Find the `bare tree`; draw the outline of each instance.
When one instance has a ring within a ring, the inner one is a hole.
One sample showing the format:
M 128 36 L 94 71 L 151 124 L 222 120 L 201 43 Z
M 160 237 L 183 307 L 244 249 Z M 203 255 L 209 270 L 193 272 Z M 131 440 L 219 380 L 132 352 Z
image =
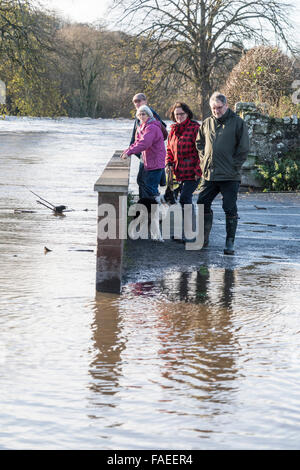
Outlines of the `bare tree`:
M 235 63 L 244 48 L 254 44 L 263 44 L 274 40 L 279 41 L 291 49 L 290 42 L 287 31 L 292 29 L 288 16 L 292 6 L 280 0 L 145 0 L 113 0 L 113 7 L 122 11 L 120 18 L 121 24 L 126 25 L 127 31 L 132 30 L 138 35 L 147 36 L 152 45 L 151 62 L 148 58 L 149 67 L 163 68 L 163 77 L 177 76 L 193 86 L 197 94 L 202 117 L 206 117 L 209 111 L 208 104 L 209 96 L 214 85 L 214 79 L 218 70 L 223 69 L 227 61 Z
M 81 116 L 97 117 L 102 88 L 103 77 L 106 67 L 106 58 L 107 52 L 105 35 L 102 31 L 83 24 L 67 25 L 59 31 L 57 36 L 61 46 L 59 54 L 60 58 L 60 69 L 63 70 L 62 77 L 62 86 L 70 106 L 75 108 L 77 113 Z

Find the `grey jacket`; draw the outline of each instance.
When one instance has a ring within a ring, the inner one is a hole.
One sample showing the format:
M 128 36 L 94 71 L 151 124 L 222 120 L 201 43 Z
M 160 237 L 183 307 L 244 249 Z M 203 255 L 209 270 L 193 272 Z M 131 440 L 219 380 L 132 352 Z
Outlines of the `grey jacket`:
M 229 108 L 219 120 L 212 116 L 205 119 L 199 129 L 196 141 L 196 146 L 199 154 L 202 176 L 205 180 L 214 181 L 224 181 L 226 180 L 241 181 L 241 168 L 247 157 L 249 150 L 249 137 L 247 128 L 244 121 Z

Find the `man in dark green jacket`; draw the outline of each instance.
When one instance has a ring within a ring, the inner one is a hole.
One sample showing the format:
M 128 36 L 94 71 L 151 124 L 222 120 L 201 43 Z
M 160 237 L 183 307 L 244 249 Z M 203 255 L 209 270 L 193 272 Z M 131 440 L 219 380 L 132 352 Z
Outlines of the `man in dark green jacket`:
M 249 150 L 249 137 L 247 128 L 243 119 L 236 115 L 228 106 L 226 96 L 216 91 L 210 98 L 210 104 L 212 116 L 204 120 L 200 127 L 196 141 L 196 146 L 199 152 L 200 164 L 202 172 L 202 178 L 198 200 L 198 204 L 204 204 L 204 246 L 208 245 L 210 231 L 212 226 L 213 216 L 211 205 L 217 194 L 221 193 L 223 198 L 223 207 L 226 217 L 226 242 L 224 250 L 224 254 L 234 254 L 234 242 L 237 225 L 238 216 L 237 209 L 237 196 L 241 178 L 241 168 L 247 157 Z

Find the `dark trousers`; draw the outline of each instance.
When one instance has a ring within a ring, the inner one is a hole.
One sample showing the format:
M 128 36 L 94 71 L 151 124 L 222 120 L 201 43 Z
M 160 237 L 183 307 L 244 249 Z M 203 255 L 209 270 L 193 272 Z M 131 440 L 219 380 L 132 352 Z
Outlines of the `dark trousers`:
M 139 170 L 136 181 L 139 187 L 139 198 L 141 199 L 159 195 L 158 185 L 162 186 L 166 186 L 166 176 L 165 169 L 163 168 L 159 170 L 145 170 L 144 163 L 140 162 Z M 157 187 L 156 188 L 156 183 L 157 183 Z M 155 194 L 152 192 L 155 191 Z
M 150 199 L 154 197 L 159 195 L 158 187 L 160 183 L 162 176 L 165 171 L 164 169 L 148 170 L 144 169 L 144 165 L 141 161 L 140 165 L 139 170 L 137 177 L 137 181 L 139 188 L 139 198 L 141 199 L 145 198 Z
M 227 217 L 237 217 L 237 200 L 238 190 L 240 185 L 240 181 L 209 181 L 202 179 L 201 185 L 199 190 L 199 194 L 197 204 L 204 204 L 204 213 L 207 214 L 211 212 L 211 205 L 216 196 L 221 192 L 223 200 L 222 207 Z
M 193 193 L 197 188 L 199 184 L 200 179 L 196 179 L 198 180 L 187 180 L 183 181 L 183 183 L 180 195 L 180 203 L 183 207 L 184 204 L 192 204 L 192 199 Z
M 143 179 L 144 165 L 140 160 L 139 166 L 139 170 L 137 176 L 137 182 L 139 189 L 139 196 L 140 200 L 142 198 L 143 186 Z

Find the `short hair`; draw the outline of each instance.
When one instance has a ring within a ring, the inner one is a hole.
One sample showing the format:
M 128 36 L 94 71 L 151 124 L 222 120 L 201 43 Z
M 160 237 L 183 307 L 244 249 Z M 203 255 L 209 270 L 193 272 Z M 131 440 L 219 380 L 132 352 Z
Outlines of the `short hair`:
M 177 101 L 174 105 L 173 104 L 169 110 L 169 115 L 171 119 L 175 122 L 176 122 L 175 116 L 174 113 L 176 108 L 182 108 L 184 112 L 188 114 L 189 119 L 192 119 L 193 117 L 193 113 L 189 107 L 186 103 L 181 102 Z
M 140 100 L 147 101 L 146 95 L 143 93 L 138 93 L 135 95 L 134 96 L 132 100 L 134 102 L 136 100 Z
M 211 95 L 211 96 L 209 101 L 210 105 L 215 102 L 218 101 L 222 102 L 224 106 L 226 103 L 227 105 L 227 99 L 225 95 L 217 91 Z
M 153 114 L 150 108 L 146 105 L 141 105 L 143 106 L 140 106 L 136 113 L 136 117 L 138 117 L 138 116 L 141 111 L 146 113 L 150 118 L 153 118 Z

